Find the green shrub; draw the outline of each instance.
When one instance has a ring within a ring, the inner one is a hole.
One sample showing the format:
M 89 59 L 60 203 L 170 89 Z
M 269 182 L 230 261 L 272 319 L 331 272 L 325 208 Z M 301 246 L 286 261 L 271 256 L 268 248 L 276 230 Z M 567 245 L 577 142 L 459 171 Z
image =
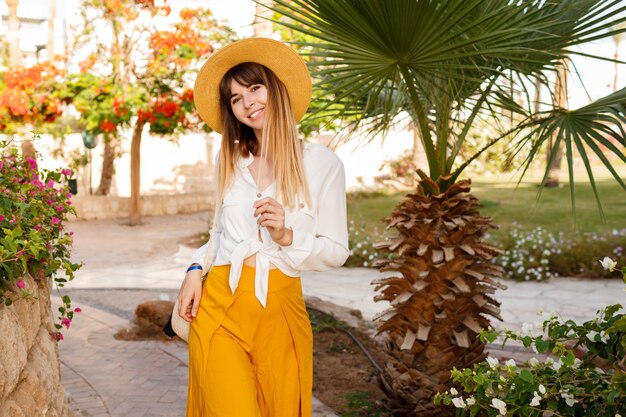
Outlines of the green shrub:
M 63 230 L 68 214 L 75 214 L 66 182 L 71 173 L 68 169 L 57 171 L 38 169 L 35 159 L 21 157 L 16 148 L 10 146 L 8 142 L 0 142 L 0 308 L 9 308 L 15 296 L 30 296 L 22 277 L 28 273 L 35 279 L 53 279 L 57 287 L 61 287 L 69 280 L 73 279 L 74 273 L 80 266 L 70 260 L 70 250 L 72 243 L 72 233 Z M 56 332 L 53 336 L 58 340 L 63 337 L 59 330 L 64 326 L 69 327 L 73 314 L 69 297 L 64 296 Z

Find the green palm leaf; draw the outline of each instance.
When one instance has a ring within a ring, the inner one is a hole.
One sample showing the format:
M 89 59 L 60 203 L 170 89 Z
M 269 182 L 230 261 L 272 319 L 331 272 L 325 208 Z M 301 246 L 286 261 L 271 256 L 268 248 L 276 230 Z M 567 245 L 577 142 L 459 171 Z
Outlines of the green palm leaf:
M 458 166 L 457 159 L 473 123 L 480 118 L 498 124 L 504 112 L 524 121 L 492 140 L 490 146 L 501 140 L 509 140 L 532 126 L 535 143 L 540 147 L 545 141 L 539 140 L 538 132 L 558 131 L 561 140 L 570 144 L 572 152 L 590 149 L 595 155 L 599 152 L 589 144 L 605 145 L 600 136 L 591 133 L 611 128 L 619 137 L 624 137 L 615 123 L 623 114 L 623 107 L 612 107 L 613 113 L 598 112 L 605 118 L 603 127 L 594 123 L 586 135 L 579 135 L 581 123 L 590 123 L 596 117 L 584 112 L 599 108 L 590 105 L 573 112 L 562 110 L 540 114 L 513 101 L 513 90 L 530 97 L 529 80 L 538 80 L 548 86 L 547 72 L 554 71 L 559 61 L 574 53 L 572 47 L 611 36 L 626 29 L 614 29 L 615 25 L 625 20 L 626 5 L 620 0 L 521 0 L 513 2 L 498 0 L 276 0 L 275 10 L 288 18 L 289 23 L 280 23 L 317 39 L 304 44 L 316 55 L 310 64 L 316 83 L 315 88 L 316 112 L 309 116 L 315 118 L 318 114 L 363 125 L 373 134 L 386 130 L 404 113 L 412 118 L 419 131 L 432 179 L 452 175 L 454 180 L 475 157 Z M 613 102 L 613 98 L 595 103 L 601 107 Z M 542 130 L 535 120 L 544 120 L 546 125 Z M 540 151 L 536 146 L 529 155 L 534 157 Z M 573 117 L 577 122 L 564 122 L 566 117 Z M 568 163 L 572 162 L 573 154 L 568 156 Z

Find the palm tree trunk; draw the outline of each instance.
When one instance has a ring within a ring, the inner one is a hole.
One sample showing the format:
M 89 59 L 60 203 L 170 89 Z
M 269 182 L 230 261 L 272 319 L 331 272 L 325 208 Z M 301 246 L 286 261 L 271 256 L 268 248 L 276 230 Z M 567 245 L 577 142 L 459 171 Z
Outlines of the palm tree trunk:
M 271 17 L 273 12 L 269 7 L 273 6 L 273 0 L 266 0 L 262 4 L 256 3 L 256 7 L 254 20 L 253 24 L 254 32 L 254 36 L 259 37 L 271 37 L 273 32 L 272 27 Z
M 134 128 L 131 144 L 131 186 L 130 209 L 130 226 L 141 225 L 140 187 L 140 151 L 142 134 L 145 121 L 140 121 L 138 120 Z
M 56 0 L 50 0 L 50 15 L 48 21 L 48 29 L 47 44 L 46 48 L 47 52 L 48 60 L 52 60 L 54 56 L 55 50 L 55 27 L 54 22 L 56 11 Z
M 413 138 L 412 161 L 415 168 L 425 170 L 427 169 L 428 163 L 423 147 L 420 131 L 416 125 L 414 121 L 409 124 L 409 128 L 413 134 Z
M 104 144 L 104 149 L 103 162 L 99 187 L 98 188 L 95 194 L 104 196 L 109 194 L 110 192 L 112 181 L 114 174 L 114 165 L 118 142 L 117 134 L 112 135 L 105 135 Z
M 613 88 L 613 92 L 617 91 L 618 80 L 619 64 L 618 66 L 619 56 L 619 52 L 620 38 L 616 36 L 615 40 L 614 65 L 614 71 Z
M 547 156 L 547 164 L 549 164 L 555 152 L 554 158 L 550 166 L 548 176 L 544 185 L 547 187 L 558 187 L 560 184 L 559 173 L 560 175 L 561 164 L 563 153 L 563 146 L 559 146 L 554 150 L 554 144 L 557 138 L 555 133 L 548 143 Z M 557 69 L 557 76 L 554 95 L 554 106 L 565 108 L 567 107 L 567 77 L 568 67 L 567 62 L 562 61 L 562 65 L 559 65 Z
M 19 34 L 20 24 L 18 16 L 17 17 L 18 0 L 5 0 L 8 8 L 9 41 L 9 66 L 16 66 L 22 64 L 23 58 L 19 45 Z

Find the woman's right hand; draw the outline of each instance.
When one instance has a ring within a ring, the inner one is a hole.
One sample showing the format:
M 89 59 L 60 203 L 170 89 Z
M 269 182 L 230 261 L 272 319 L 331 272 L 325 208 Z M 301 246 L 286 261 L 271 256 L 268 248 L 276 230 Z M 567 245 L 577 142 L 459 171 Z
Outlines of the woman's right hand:
M 202 291 L 202 270 L 192 270 L 187 273 L 181 285 L 178 296 L 178 301 L 179 309 L 178 314 L 186 321 L 191 322 L 198 312 Z

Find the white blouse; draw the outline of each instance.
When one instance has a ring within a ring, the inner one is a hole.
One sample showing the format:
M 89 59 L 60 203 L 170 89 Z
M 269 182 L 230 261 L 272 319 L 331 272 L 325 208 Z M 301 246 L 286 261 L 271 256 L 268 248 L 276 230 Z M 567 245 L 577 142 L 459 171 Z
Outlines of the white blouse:
M 285 209 L 285 227 L 293 229 L 293 240 L 290 246 L 280 246 L 272 240 L 267 229 L 261 228 L 261 242 L 258 235 L 258 226 L 254 213 L 253 202 L 264 197 L 276 197 L 273 183 L 258 196 L 257 188 L 248 167 L 253 161 L 253 155 L 240 159 L 236 165 L 235 180 L 225 195 L 216 222 L 211 253 L 208 258 L 214 259 L 213 265 L 231 265 L 229 280 L 231 291 L 235 291 L 238 285 L 244 259 L 256 253 L 255 295 L 262 305 L 266 305 L 270 264 L 274 265 L 288 276 L 298 277 L 303 270 L 322 271 L 340 267 L 348 257 L 348 243 L 345 174 L 342 162 L 333 152 L 321 145 L 305 143 L 303 154 L 305 171 L 313 207 L 308 207 L 303 202 L 293 209 Z M 204 263 L 207 258 L 208 242 L 194 253 L 190 263 L 196 263 L 207 269 Z

